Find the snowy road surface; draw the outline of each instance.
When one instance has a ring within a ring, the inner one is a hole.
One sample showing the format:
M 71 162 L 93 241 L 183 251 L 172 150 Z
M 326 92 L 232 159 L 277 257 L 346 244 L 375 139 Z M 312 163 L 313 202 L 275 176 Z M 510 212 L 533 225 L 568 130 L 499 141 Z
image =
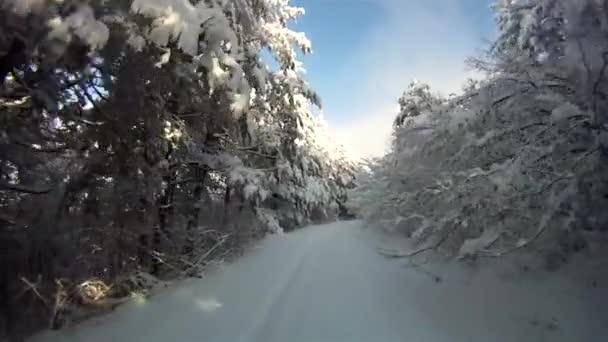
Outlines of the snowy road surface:
M 492 273 L 482 273 L 459 266 L 446 266 L 432 270 L 443 278 L 438 284 L 429 274 L 418 269 L 406 268 L 401 260 L 387 260 L 375 251 L 378 241 L 370 237 L 371 232 L 362 228 L 362 224 L 354 221 L 307 228 L 294 233 L 269 237 L 245 257 L 199 280 L 189 280 L 162 291 L 143 304 L 130 303 L 119 308 L 112 314 L 91 320 L 74 328 L 38 336 L 35 341 L 146 342 L 168 341 L 175 342 L 223 341 L 298 342 L 360 341 L 379 342 L 428 342 L 459 341 L 465 342 L 530 341 L 606 341 L 608 337 L 607 306 L 604 285 L 586 288 L 544 275 L 538 279 L 521 280 L 508 266 Z

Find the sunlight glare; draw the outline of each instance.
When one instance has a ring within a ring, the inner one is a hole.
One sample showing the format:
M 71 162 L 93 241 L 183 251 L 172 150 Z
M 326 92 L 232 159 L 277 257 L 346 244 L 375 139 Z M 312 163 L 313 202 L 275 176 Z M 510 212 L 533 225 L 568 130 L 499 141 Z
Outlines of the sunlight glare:
M 219 302 L 216 298 L 208 298 L 206 299 L 197 299 L 195 302 L 197 307 L 202 311 L 208 313 L 214 312 L 215 311 L 224 306 L 223 305 L 223 304 Z

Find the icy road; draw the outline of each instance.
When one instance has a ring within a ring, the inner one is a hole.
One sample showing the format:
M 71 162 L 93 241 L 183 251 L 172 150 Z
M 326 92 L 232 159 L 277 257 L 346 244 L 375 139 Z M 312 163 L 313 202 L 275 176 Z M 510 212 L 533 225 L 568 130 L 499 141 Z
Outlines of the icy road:
M 404 267 L 402 260 L 389 260 L 378 254 L 376 248 L 382 241 L 373 237 L 359 222 L 342 222 L 328 225 L 311 227 L 289 234 L 270 236 L 239 261 L 225 266 L 202 279 L 185 281 L 161 291 L 144 303 L 131 303 L 124 305 L 111 314 L 91 320 L 76 327 L 37 336 L 34 341 L 145 342 L 233 342 L 248 341 L 271 342 L 408 342 L 569 341 L 606 341 L 608 334 L 606 288 L 604 284 L 585 287 L 579 279 L 574 283 L 549 274 L 539 275 L 535 278 L 519 276 L 516 266 L 495 267 L 488 271 L 480 271 L 460 265 L 434 267 L 432 272 L 427 268 Z

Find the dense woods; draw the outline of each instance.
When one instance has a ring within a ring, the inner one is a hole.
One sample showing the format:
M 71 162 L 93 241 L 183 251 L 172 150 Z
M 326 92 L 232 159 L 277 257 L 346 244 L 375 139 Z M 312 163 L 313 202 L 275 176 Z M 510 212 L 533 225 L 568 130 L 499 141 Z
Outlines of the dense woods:
M 200 275 L 206 266 L 241 254 L 248 243 L 270 234 L 356 214 L 374 226 L 407 236 L 414 244 L 412 251 L 380 250 L 389 257 L 412 257 L 429 253 L 472 262 L 481 257 L 500 257 L 521 251 L 540 254 L 547 270 L 556 270 L 578 253 L 597 258 L 608 240 L 608 21 L 607 0 L 496 0 L 494 6 L 498 35 L 485 52 L 469 60 L 467 65 L 483 78 L 466 80 L 461 93 L 443 96 L 421 81 L 412 82 L 399 100 L 389 153 L 359 166 L 334 139 L 324 121 L 312 113 L 322 100 L 306 82 L 300 57 L 312 51 L 306 35 L 289 27 L 305 11 L 283 0 L 0 0 L 0 339 L 17 340 L 39 329 L 56 329 L 110 308 L 164 280 Z
M 319 98 L 303 79 L 298 56 L 312 49 L 304 34 L 290 30 L 287 23 L 304 13 L 284 0 L 138 0 L 128 1 L 38 0 L 34 1 L 4 0 L 0 2 L 0 224 L 0 334 L 16 337 L 43 327 L 59 328 L 68 321 L 84 317 L 94 307 L 111 306 L 157 279 L 196 275 L 205 264 L 239 253 L 245 243 L 271 232 L 293 229 L 307 223 L 332 219 L 345 212 L 346 190 L 353 185 L 354 165 L 345 158 L 341 147 L 333 143 L 324 123 L 310 113 L 312 106 L 320 106 Z
M 556 269 L 576 253 L 599 254 L 606 241 L 608 194 L 608 117 L 608 9 L 606 1 L 530 0 L 498 0 L 494 6 L 499 35 L 483 55 L 469 60 L 469 65 L 487 76 L 479 81 L 468 80 L 461 94 L 444 97 L 433 92 L 429 86 L 419 82 L 412 83 L 399 100 L 400 111 L 395 120 L 390 154 L 370 162 L 370 171 L 362 175 L 352 205 L 369 221 L 409 236 L 418 247 L 408 252 L 382 251 L 389 256 L 413 256 L 434 250 L 446 256 L 470 260 L 480 257 L 499 257 L 521 250 L 541 254 L 548 269 Z

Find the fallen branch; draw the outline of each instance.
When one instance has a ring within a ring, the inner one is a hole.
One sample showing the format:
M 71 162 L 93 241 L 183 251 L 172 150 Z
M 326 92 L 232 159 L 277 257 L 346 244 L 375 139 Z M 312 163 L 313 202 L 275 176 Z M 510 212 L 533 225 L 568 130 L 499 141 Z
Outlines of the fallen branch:
M 484 257 L 501 257 L 514 252 L 525 247 L 526 247 L 540 237 L 547 228 L 548 224 L 541 225 L 541 226 L 533 236 L 527 240 L 523 242 L 519 243 L 513 248 L 501 251 L 490 251 L 488 250 L 478 251 L 477 255 Z
M 149 255 L 156 261 L 161 264 L 166 266 L 174 270 L 179 272 L 180 270 L 180 268 L 166 261 L 161 257 L 161 253 L 160 253 L 156 251 L 149 251 Z M 179 260 L 183 262 L 181 259 Z
M 437 283 L 443 282 L 442 281 L 442 277 L 432 272 L 425 269 L 420 265 L 414 263 L 410 261 L 406 264 L 403 265 L 403 267 L 408 267 L 427 276 L 428 276 L 432 279 Z
M 10 184 L 2 182 L 0 182 L 0 189 L 30 194 L 45 194 L 49 193 L 52 189 L 52 188 L 39 189 L 31 188 L 21 185 L 17 184 Z
M 394 249 L 378 248 L 378 252 L 385 257 L 390 258 L 409 258 L 428 251 L 436 249 L 439 246 L 433 245 L 432 246 L 428 246 L 411 252 L 404 253 Z
M 538 229 L 534 235 L 526 240 L 518 242 L 515 247 L 501 251 L 495 251 L 487 250 L 479 251 L 478 255 L 486 257 L 500 257 L 509 254 L 526 247 L 539 238 L 546 230 L 549 224 L 551 218 L 551 214 L 545 214 L 542 219 Z
M 446 241 L 451 234 L 451 231 L 442 238 L 436 243 L 426 247 L 421 248 L 417 250 L 405 253 L 400 252 L 394 249 L 378 248 L 378 252 L 382 255 L 388 258 L 410 258 L 428 251 L 436 250 L 438 248 Z
M 65 287 L 60 280 L 56 280 L 56 290 L 54 298 L 54 303 L 50 319 L 50 328 L 54 330 L 61 328 L 62 323 L 61 316 L 65 309 L 67 307 L 71 297 Z
M 51 308 L 48 302 L 40 293 L 37 288 L 38 283 L 40 282 L 40 277 L 37 283 L 35 284 L 29 281 L 28 279 L 24 277 L 20 277 L 20 280 L 25 284 L 27 288 L 25 291 L 29 290 L 33 293 L 43 302 L 45 306 L 49 309 Z
M 224 235 L 218 242 L 205 253 L 189 268 L 184 271 L 183 274 L 186 275 L 192 274 L 192 271 L 198 267 L 199 267 L 202 262 L 218 248 L 223 245 L 230 235 L 228 234 L 229 235 Z

